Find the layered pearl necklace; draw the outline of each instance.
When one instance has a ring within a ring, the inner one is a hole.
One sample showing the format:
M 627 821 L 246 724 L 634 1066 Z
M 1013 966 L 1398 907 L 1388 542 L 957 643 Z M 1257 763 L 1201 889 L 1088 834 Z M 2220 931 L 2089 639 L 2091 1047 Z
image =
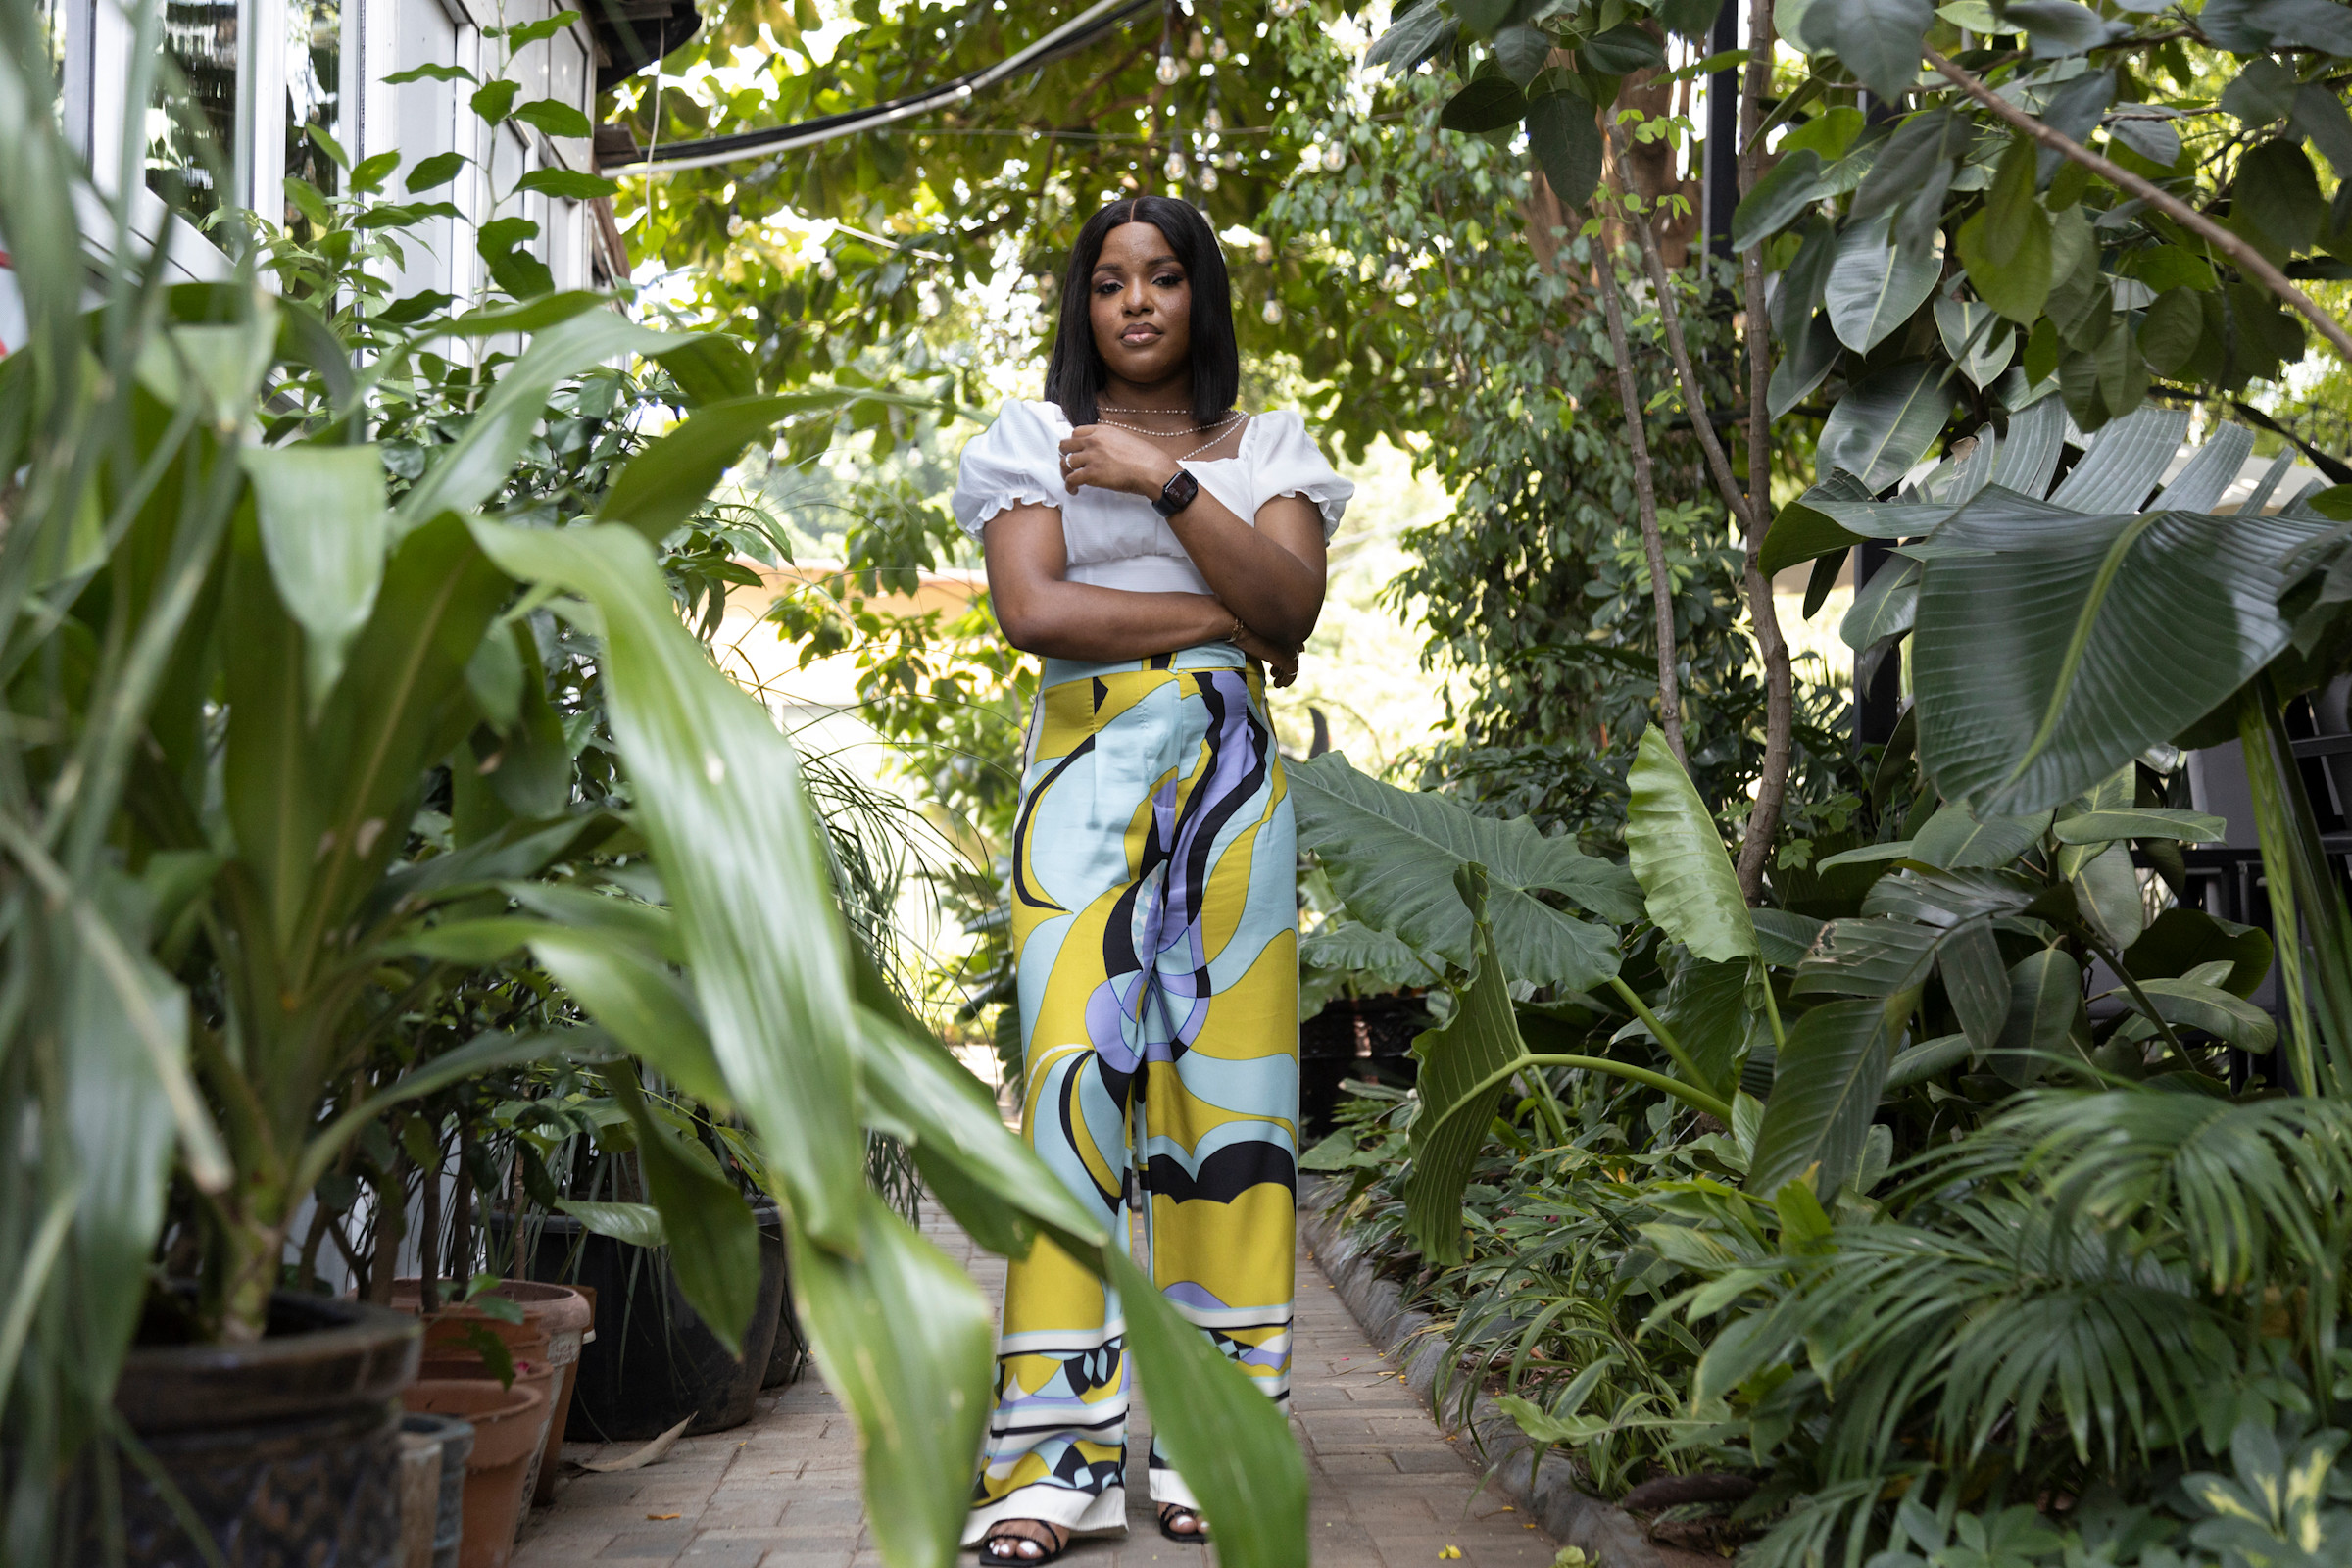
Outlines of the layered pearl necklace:
M 1163 431 L 1102 416 L 1106 413 L 1140 415 L 1173 411 L 1135 410 L 1098 405 L 1097 422 L 1150 437 L 1163 439 L 1214 432 L 1207 442 L 1176 459 L 1180 463 L 1190 461 L 1220 444 L 1230 432 L 1236 421 L 1248 419 L 1249 416 L 1237 410 L 1207 424 L 1198 424 L 1182 430 Z

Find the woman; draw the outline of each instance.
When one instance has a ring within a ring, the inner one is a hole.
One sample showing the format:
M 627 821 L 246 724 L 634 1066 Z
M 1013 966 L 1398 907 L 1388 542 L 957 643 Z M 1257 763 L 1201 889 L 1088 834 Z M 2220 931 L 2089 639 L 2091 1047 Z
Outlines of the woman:
M 1011 901 L 1027 1087 L 1024 1132 L 1049 1166 L 1116 1228 L 1142 1209 L 1155 1284 L 1276 1400 L 1287 1400 L 1294 1244 L 1298 1038 L 1294 826 L 1263 700 L 1264 669 L 1285 685 L 1323 604 L 1326 544 L 1353 488 L 1321 459 L 1297 415 L 1237 413 L 1239 370 L 1227 271 L 1207 221 L 1185 202 L 1146 196 L 1112 205 L 1086 223 L 1071 254 L 1044 402 L 1013 402 L 964 453 L 954 506 L 960 524 L 983 540 L 994 608 L 1007 641 L 1045 659 L 1015 833 Z M 990 1562 L 1043 1564 L 1079 1535 L 1124 1531 L 1127 1387 L 1121 1315 L 1100 1282 L 1046 1240 L 1008 1270 L 995 1409 L 966 1540 Z M 1154 1446 L 1149 1471 L 1161 1533 L 1180 1543 L 1206 1540 L 1195 1498 Z

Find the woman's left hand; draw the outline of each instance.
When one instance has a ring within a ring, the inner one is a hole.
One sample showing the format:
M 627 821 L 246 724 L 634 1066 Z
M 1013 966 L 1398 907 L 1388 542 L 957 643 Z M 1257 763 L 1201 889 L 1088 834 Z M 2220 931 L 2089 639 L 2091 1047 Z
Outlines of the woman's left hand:
M 1072 491 L 1088 485 L 1156 499 L 1179 468 L 1177 462 L 1137 434 L 1105 425 L 1077 426 L 1070 437 L 1060 442 L 1063 484 Z

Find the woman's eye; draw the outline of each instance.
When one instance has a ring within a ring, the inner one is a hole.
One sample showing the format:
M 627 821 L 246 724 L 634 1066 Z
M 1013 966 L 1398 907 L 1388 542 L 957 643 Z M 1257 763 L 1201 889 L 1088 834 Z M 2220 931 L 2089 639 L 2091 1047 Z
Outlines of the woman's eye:
M 1155 286 L 1166 288 L 1173 288 L 1182 286 L 1185 280 L 1181 274 L 1164 274 L 1154 280 Z

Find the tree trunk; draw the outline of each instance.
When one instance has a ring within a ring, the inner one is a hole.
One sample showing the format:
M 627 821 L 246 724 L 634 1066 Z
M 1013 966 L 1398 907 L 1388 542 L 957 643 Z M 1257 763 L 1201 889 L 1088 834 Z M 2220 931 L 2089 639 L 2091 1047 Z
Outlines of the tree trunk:
M 1660 724 L 1670 749 L 1687 772 L 1688 764 L 1679 701 L 1678 656 L 1671 592 L 1657 515 L 1651 460 L 1646 441 L 1642 404 L 1629 347 L 1620 293 L 1615 277 L 1615 260 L 1604 245 L 1595 245 L 1602 252 L 1595 261 L 1634 472 L 1639 520 L 1647 561 L 1656 625 Z
M 1747 429 L 1749 509 L 1744 574 L 1751 619 L 1766 674 L 1766 743 L 1755 799 L 1738 859 L 1738 879 L 1750 904 L 1757 900 L 1784 804 L 1792 749 L 1793 708 L 1792 669 L 1770 583 L 1759 567 L 1760 550 L 1771 519 L 1769 380 L 1772 367 L 1760 243 L 1741 257 L 1745 347 L 1748 361 Z M 1774 34 L 1770 0 L 1749 0 L 1749 50 L 1742 81 L 1740 121 L 1740 187 L 1744 197 L 1761 175 L 1763 99 L 1767 96 Z

